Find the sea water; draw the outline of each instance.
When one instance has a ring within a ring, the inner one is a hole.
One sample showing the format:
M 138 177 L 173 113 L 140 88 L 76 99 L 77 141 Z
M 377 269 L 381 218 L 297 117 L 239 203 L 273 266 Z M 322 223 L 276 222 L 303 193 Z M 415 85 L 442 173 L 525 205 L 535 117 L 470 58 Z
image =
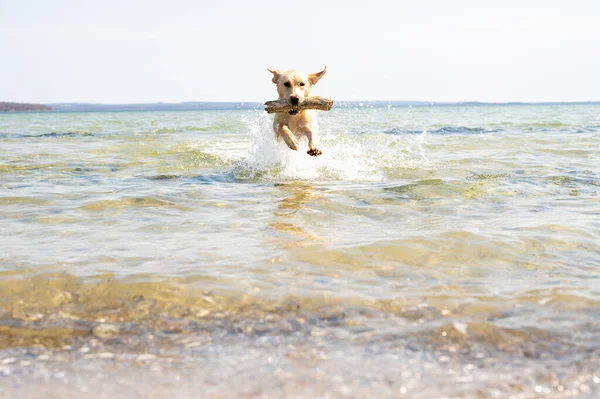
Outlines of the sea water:
M 270 118 L 263 110 L 0 114 L 0 397 L 352 397 L 471 398 L 598 397 L 600 388 L 600 105 L 558 105 L 510 105 L 336 108 L 319 114 L 322 157 L 308 157 L 306 144 L 296 153 L 274 140 Z

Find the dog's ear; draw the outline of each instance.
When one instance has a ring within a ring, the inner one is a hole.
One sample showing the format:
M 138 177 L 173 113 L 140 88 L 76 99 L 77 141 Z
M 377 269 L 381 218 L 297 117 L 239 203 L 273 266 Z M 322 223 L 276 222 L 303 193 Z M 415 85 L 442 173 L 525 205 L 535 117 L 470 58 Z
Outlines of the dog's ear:
M 276 84 L 278 80 L 280 75 L 280 71 L 278 70 L 272 70 L 268 68 L 266 69 L 273 74 L 272 82 Z
M 327 70 L 326 65 L 323 70 L 319 72 L 309 74 L 309 80 L 311 84 L 311 85 L 315 85 L 325 74 Z

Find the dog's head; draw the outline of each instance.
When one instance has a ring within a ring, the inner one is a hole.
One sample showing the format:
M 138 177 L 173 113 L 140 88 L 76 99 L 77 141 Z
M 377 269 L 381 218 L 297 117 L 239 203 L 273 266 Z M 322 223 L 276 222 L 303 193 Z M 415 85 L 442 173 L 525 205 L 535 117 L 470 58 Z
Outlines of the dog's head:
M 306 97 L 310 96 L 310 92 L 313 86 L 323 77 L 326 72 L 326 66 L 322 71 L 315 73 L 307 74 L 294 70 L 284 72 L 268 69 L 273 75 L 272 81 L 276 84 L 279 97 L 279 100 L 284 100 L 293 105 L 297 105 L 302 103 Z

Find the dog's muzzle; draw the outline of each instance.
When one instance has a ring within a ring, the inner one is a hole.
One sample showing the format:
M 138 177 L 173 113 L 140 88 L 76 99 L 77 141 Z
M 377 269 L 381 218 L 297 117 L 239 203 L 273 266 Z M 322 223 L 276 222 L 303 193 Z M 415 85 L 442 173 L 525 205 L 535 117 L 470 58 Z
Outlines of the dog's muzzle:
M 294 106 L 298 105 L 300 101 L 298 96 L 297 96 L 294 95 L 289 97 L 289 103 Z M 297 115 L 299 111 L 297 110 L 288 111 L 289 115 Z

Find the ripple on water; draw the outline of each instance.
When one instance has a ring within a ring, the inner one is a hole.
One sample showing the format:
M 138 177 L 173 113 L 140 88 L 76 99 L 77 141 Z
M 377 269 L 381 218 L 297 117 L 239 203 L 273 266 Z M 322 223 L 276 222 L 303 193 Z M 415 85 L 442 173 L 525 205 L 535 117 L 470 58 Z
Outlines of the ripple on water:
M 147 196 L 145 197 L 127 197 L 115 199 L 109 199 L 98 201 L 94 201 L 83 206 L 81 208 L 88 211 L 101 211 L 115 209 L 144 208 L 148 207 L 153 208 L 158 208 L 171 207 L 186 211 L 189 208 L 168 200 L 153 196 Z

